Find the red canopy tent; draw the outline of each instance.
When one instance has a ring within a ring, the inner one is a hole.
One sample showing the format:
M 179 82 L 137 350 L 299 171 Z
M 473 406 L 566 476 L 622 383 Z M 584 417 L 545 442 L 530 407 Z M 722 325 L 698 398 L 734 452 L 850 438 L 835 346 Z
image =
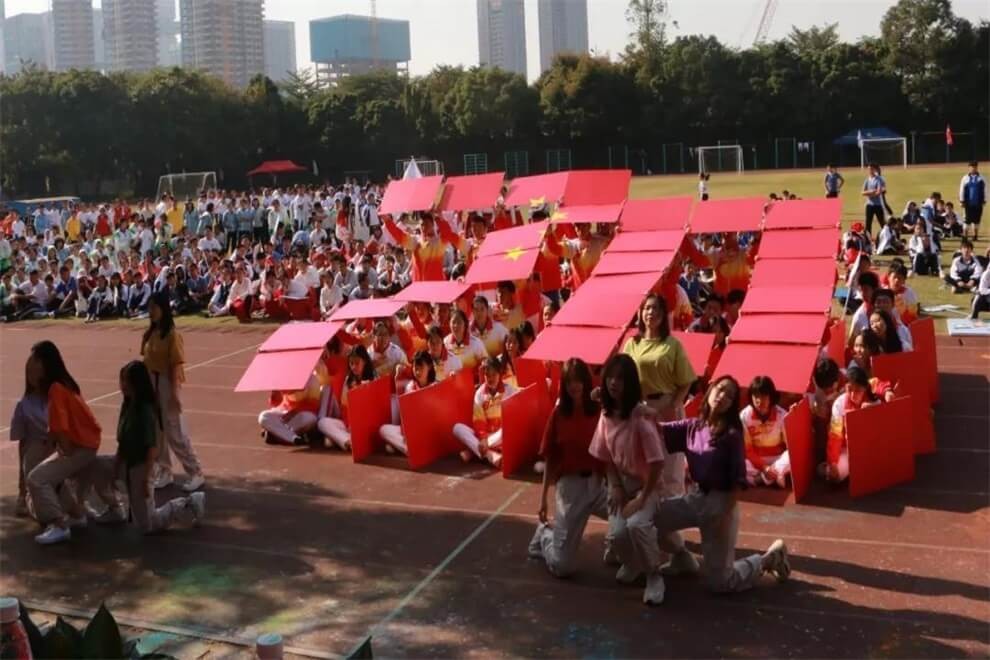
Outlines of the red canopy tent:
M 264 174 L 270 174 L 276 181 L 278 174 L 296 173 L 307 171 L 306 167 L 297 164 L 290 160 L 274 160 L 263 162 L 257 167 L 247 172 L 248 176 L 252 176 Z

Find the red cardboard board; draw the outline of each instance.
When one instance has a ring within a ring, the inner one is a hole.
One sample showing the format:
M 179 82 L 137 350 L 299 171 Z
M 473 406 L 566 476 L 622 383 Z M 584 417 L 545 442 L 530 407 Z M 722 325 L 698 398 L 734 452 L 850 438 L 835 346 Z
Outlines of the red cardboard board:
M 917 320 L 908 327 L 911 333 L 914 351 L 922 355 L 925 370 L 929 379 L 929 395 L 931 404 L 937 404 L 940 399 L 934 319 L 929 317 Z
M 385 215 L 393 215 L 405 212 L 425 211 L 432 209 L 439 200 L 443 179 L 441 175 L 414 179 L 400 179 L 389 182 L 379 208 L 379 213 Z
M 907 439 L 911 437 L 912 413 L 913 402 L 911 397 L 902 397 L 890 403 L 871 406 L 848 413 L 845 418 L 849 456 L 849 492 L 852 497 L 859 497 L 913 480 L 915 472 L 914 452 L 911 443 Z
M 448 177 L 444 183 L 444 188 L 442 198 L 438 208 L 444 211 L 478 210 L 494 208 L 497 202 L 504 179 L 504 173 L 498 172 L 485 174 Z
M 545 414 L 546 386 L 534 383 L 518 391 L 502 403 L 502 477 L 507 477 L 526 465 L 536 460 L 541 437 L 546 421 Z
M 806 259 L 763 259 L 761 253 L 761 258 L 757 259 L 753 269 L 750 281 L 750 288 L 755 289 L 765 287 L 796 287 L 826 285 L 830 286 L 835 283 L 837 275 L 835 260 L 830 258 Z
M 779 391 L 800 394 L 807 391 L 818 352 L 817 346 L 789 344 L 775 344 L 730 342 L 721 357 L 712 377 L 713 381 L 726 374 L 735 377 L 741 387 L 746 388 L 755 376 L 770 376 Z
M 427 388 L 406 394 L 399 398 L 400 417 L 407 445 L 409 466 L 413 469 L 423 469 L 443 457 L 457 453 L 461 447 L 452 432 L 454 424 L 464 421 L 458 413 L 460 394 L 456 376 L 444 380 Z
M 828 320 L 826 314 L 746 314 L 741 316 L 731 330 L 730 337 L 732 341 L 771 343 L 808 344 L 817 346 L 821 344 Z
M 790 200 L 783 202 L 777 202 L 772 205 L 767 213 L 764 226 L 765 230 L 782 229 L 823 228 L 838 228 L 841 217 L 842 203 L 841 198 L 828 198 L 824 199 Z
M 838 228 L 805 229 L 765 231 L 760 242 L 759 255 L 761 259 L 785 258 L 790 259 L 821 258 L 835 258 L 838 250 L 840 236 Z
M 573 357 L 580 358 L 591 365 L 603 365 L 614 350 L 625 329 L 621 327 L 613 328 L 570 326 L 552 324 L 541 332 L 526 353 L 527 358 L 549 361 L 564 362 Z
M 796 502 L 801 502 L 806 496 L 815 475 L 814 441 L 810 406 L 806 397 L 802 397 L 801 401 L 791 410 L 787 414 L 784 419 L 784 427 L 787 447 L 791 465 L 791 474 L 792 486 Z
M 323 348 L 344 325 L 344 322 L 296 322 L 280 325 L 258 349 L 259 353 L 293 350 Z
M 351 434 L 352 458 L 355 463 L 363 461 L 378 449 L 383 449 L 384 443 L 379 434 L 380 427 L 384 424 L 391 423 L 391 410 L 392 378 L 378 378 L 373 381 L 359 386 L 348 391 L 348 421 Z
M 930 405 L 929 389 L 930 385 L 925 366 L 925 357 L 915 351 L 876 355 L 873 359 L 872 366 L 874 377 L 891 383 L 895 388 L 897 395 L 911 398 L 914 404 L 910 412 L 912 421 L 910 432 L 915 453 L 931 453 L 935 451 L 935 434 Z
M 671 230 L 643 231 L 623 231 L 612 239 L 607 248 L 607 253 L 626 253 L 674 251 L 679 250 L 686 233 L 681 229 Z
M 690 221 L 690 232 L 695 234 L 706 233 L 751 231 L 758 231 L 761 227 L 763 212 L 766 201 L 763 197 L 748 197 L 706 201 L 700 202 L 695 206 Z
M 322 348 L 256 354 L 235 388 L 235 392 L 249 392 L 294 391 L 302 389 L 306 384 L 323 352 Z
M 691 196 L 682 196 L 651 199 L 630 199 L 625 203 L 620 220 L 620 227 L 623 232 L 635 232 L 659 230 L 685 229 L 691 214 L 695 199 Z

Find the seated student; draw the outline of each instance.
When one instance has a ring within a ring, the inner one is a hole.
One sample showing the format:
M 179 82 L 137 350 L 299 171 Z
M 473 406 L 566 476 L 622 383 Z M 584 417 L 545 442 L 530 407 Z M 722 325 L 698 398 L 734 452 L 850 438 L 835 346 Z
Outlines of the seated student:
M 984 268 L 978 286 L 975 290 L 971 306 L 970 319 L 978 319 L 980 311 L 990 311 L 990 265 Z M 987 251 L 987 257 L 990 258 L 990 248 Z
M 897 353 L 905 350 L 899 334 L 897 330 L 897 324 L 895 320 L 889 312 L 881 309 L 875 309 L 870 316 L 870 328 L 878 337 L 881 343 L 883 353 Z
M 254 306 L 255 298 L 251 281 L 248 279 L 246 268 L 242 265 L 238 265 L 235 269 L 235 275 L 227 298 L 229 313 L 237 318 L 240 323 L 250 323 L 252 310 Z
M 740 309 L 745 299 L 746 291 L 739 289 L 732 289 L 726 298 L 726 303 L 725 310 L 722 316 L 725 320 L 729 328 L 733 327 L 739 317 Z
M 902 227 L 909 232 L 913 233 L 914 229 L 922 219 L 920 210 L 916 202 L 912 201 L 909 201 L 906 206 L 902 215 L 901 220 Z
M 95 493 L 109 508 L 94 520 L 98 523 L 122 523 L 128 520 L 127 510 L 116 485 L 118 481 L 126 483 L 131 518 L 143 533 L 157 532 L 165 529 L 184 517 L 197 526 L 205 516 L 205 494 L 201 492 L 192 493 L 187 497 L 175 498 L 158 507 L 155 503 L 152 469 L 156 462 L 158 437 L 161 432 L 160 411 L 150 373 L 142 361 L 136 360 L 124 366 L 120 373 L 120 389 L 123 396 L 117 428 L 117 450 L 114 456 L 98 456 L 90 469 Z
M 895 294 L 889 289 L 880 289 L 874 292 L 873 299 L 873 307 L 870 312 L 871 316 L 873 311 L 879 311 L 886 312 L 893 320 L 896 327 L 897 334 L 901 342 L 902 350 L 907 351 L 913 350 L 913 340 L 909 329 L 901 320 L 895 308 Z M 856 328 L 857 332 L 869 327 L 869 320 L 867 317 L 867 325 L 862 327 Z
M 945 209 L 942 215 L 942 223 L 943 233 L 947 236 L 959 238 L 963 236 L 963 225 L 954 210 L 954 206 L 953 202 L 947 201 L 945 204 Z
M 437 378 L 433 359 L 427 351 L 419 351 L 414 356 L 412 366 L 413 377 L 405 386 L 402 393 L 406 394 L 423 389 L 437 382 Z M 405 437 L 400 423 L 382 425 L 379 430 L 379 434 L 386 443 L 386 448 L 389 452 L 396 451 L 404 455 L 408 454 L 408 450 Z
M 818 471 L 828 482 L 839 483 L 845 481 L 849 474 L 849 465 L 845 418 L 847 413 L 877 403 L 877 397 L 873 394 L 866 371 L 854 365 L 846 371 L 847 381 L 844 392 L 836 399 L 832 407 L 826 455 L 826 462 L 819 465 Z
M 890 288 L 895 294 L 894 306 L 902 323 L 908 326 L 919 318 L 920 308 L 920 303 L 913 289 L 906 284 L 908 274 L 906 268 L 899 266 L 890 270 L 888 277 Z
M 579 359 L 571 358 L 563 366 L 560 396 L 544 428 L 539 454 L 545 461 L 537 530 L 529 543 L 528 553 L 530 557 L 544 560 L 550 573 L 557 577 L 565 577 L 574 572 L 578 548 L 590 515 L 608 520 L 607 499 L 604 483 L 604 465 L 589 454 L 589 447 L 594 437 L 600 414 L 599 406 L 591 398 L 592 376 L 588 365 Z M 552 483 L 555 491 L 555 512 L 552 526 L 549 521 L 547 496 Z
M 687 330 L 688 332 L 709 333 L 716 333 L 718 320 L 722 318 L 723 299 L 717 294 L 713 293 L 705 303 L 702 315 L 691 324 Z
M 511 281 L 502 281 L 497 284 L 497 293 L 498 301 L 492 313 L 494 320 L 500 323 L 509 331 L 519 327 L 526 321 L 526 315 L 522 306 L 517 299 L 517 291 L 515 283 Z
M 442 331 L 439 326 L 432 325 L 427 332 L 426 348 L 432 360 L 437 382 L 440 381 L 462 369 L 463 365 L 458 357 L 452 354 L 445 345 Z
M 757 376 L 749 385 L 749 395 L 751 404 L 745 407 L 740 414 L 742 425 L 746 459 L 746 478 L 749 485 L 776 485 L 785 489 L 790 471 L 790 461 L 784 431 L 784 418 L 786 411 L 778 405 L 779 395 L 773 382 L 769 377 Z
M 854 297 L 849 301 L 847 307 L 854 310 L 851 320 L 852 329 L 861 329 L 868 326 L 868 316 L 872 309 L 872 300 L 874 292 L 879 289 L 880 285 L 878 275 L 871 271 L 859 272 L 856 283 L 857 287 Z
M 503 346 L 503 350 L 498 357 L 502 370 L 502 377 L 503 381 L 518 389 L 519 385 L 516 375 L 515 364 L 515 360 L 520 358 L 522 354 L 523 334 L 521 326 L 509 331 L 505 338 Z
M 971 293 L 978 287 L 983 268 L 979 261 L 973 254 L 973 244 L 967 239 L 962 239 L 959 254 L 953 258 L 949 273 L 945 277 L 945 283 L 953 288 L 954 293 Z
M 338 308 L 343 304 L 344 298 L 340 287 L 334 284 L 334 276 L 332 272 L 328 270 L 322 273 L 320 277 L 322 284 L 319 301 L 321 319 L 325 321 L 329 319 Z
M 914 229 L 914 234 L 909 243 L 908 249 L 913 271 L 916 275 L 938 275 L 940 270 L 938 251 L 932 238 L 919 223 Z
M 839 393 L 841 373 L 839 366 L 834 360 L 826 357 L 819 359 L 814 367 L 812 381 L 814 388 L 812 392 L 806 394 L 812 418 L 812 430 L 815 441 L 816 455 L 822 456 L 827 442 L 828 429 L 832 406 Z
M 873 244 L 870 236 L 866 231 L 865 226 L 860 222 L 854 222 L 850 228 L 850 230 L 844 233 L 841 240 L 841 244 L 848 250 L 852 249 L 861 254 L 873 254 Z
M 899 232 L 897 225 L 891 222 L 884 225 L 879 234 L 877 250 L 877 255 L 884 255 L 905 254 L 905 243 L 900 239 Z
M 215 288 L 214 293 L 208 305 L 208 314 L 212 317 L 226 316 L 230 314 L 230 306 L 232 301 L 230 295 L 233 283 L 233 278 L 230 270 L 224 269 L 222 273 L 222 278 Z
M 303 445 L 307 443 L 306 434 L 316 427 L 324 396 L 328 396 L 329 375 L 325 365 L 326 350 L 302 389 L 295 391 L 273 391 L 269 400 L 273 407 L 263 411 L 259 415 L 258 422 L 262 429 L 262 436 L 266 444 Z
M 665 587 L 661 571 L 661 556 L 654 519 L 660 504 L 660 479 L 666 453 L 655 422 L 649 410 L 640 404 L 643 397 L 636 363 L 628 354 L 620 353 L 611 357 L 605 365 L 600 395 L 602 411 L 588 451 L 592 457 L 605 464 L 609 491 L 608 500 L 609 525 L 606 540 L 622 564 L 615 579 L 624 584 L 631 584 L 646 574 L 646 586 L 643 597 L 643 603 L 657 605 L 663 602 Z
M 531 322 L 527 320 L 522 325 L 520 328 L 521 336 L 520 350 L 523 354 L 536 341 L 536 332 Z
M 497 357 L 502 349 L 505 336 L 508 331 L 503 324 L 495 320 L 492 316 L 488 299 L 482 295 L 477 295 L 473 303 L 473 313 L 470 328 L 471 334 L 479 338 L 484 346 L 489 357 Z
M 92 290 L 87 299 L 87 308 L 86 323 L 90 323 L 95 321 L 100 318 L 104 318 L 112 315 L 113 307 L 112 293 L 107 278 L 103 275 L 98 275 L 96 288 Z
M 134 271 L 132 274 L 132 282 L 128 294 L 128 316 L 132 318 L 138 317 L 148 313 L 148 304 L 151 294 L 151 288 L 149 284 L 143 281 L 142 275 L 140 271 Z
M 460 453 L 462 461 L 469 462 L 473 456 L 487 461 L 497 468 L 501 466 L 502 455 L 500 450 L 502 437 L 501 430 L 502 421 L 501 410 L 502 403 L 516 392 L 516 388 L 502 381 L 501 365 L 497 359 L 489 357 L 484 362 L 484 380 L 475 392 L 473 410 L 473 428 L 461 423 L 454 424 L 453 435 L 468 448 Z
M 398 369 L 409 365 L 405 352 L 392 341 L 392 336 L 388 326 L 384 321 L 377 321 L 374 326 L 372 343 L 368 352 L 371 359 L 377 377 L 395 377 Z
M 791 571 L 786 544 L 780 539 L 775 540 L 765 552 L 735 559 L 739 517 L 737 490 L 746 486 L 743 431 L 739 411 L 740 390 L 737 382 L 728 375 L 713 382 L 705 393 L 699 417 L 659 424 L 667 454 L 682 453 L 686 456 L 690 477 L 695 485 L 686 494 L 661 501 L 655 516 L 656 533 L 662 540 L 661 546 L 673 556 L 664 569 L 665 574 L 697 573 L 697 562 L 684 546 L 678 530 L 696 526 L 701 532 L 703 561 L 702 569 L 708 589 L 717 593 L 739 592 L 754 587 L 763 574 L 771 574 L 780 582 L 787 580 Z
M 872 329 L 867 329 L 859 333 L 854 341 L 851 360 L 848 367 L 858 367 L 865 372 L 870 383 L 872 393 L 881 400 L 892 401 L 895 396 L 894 387 L 887 381 L 883 381 L 873 376 L 872 367 L 872 358 L 884 352 L 882 340 Z
M 450 325 L 450 333 L 444 338 L 444 344 L 447 350 L 461 362 L 463 368 L 476 370 L 479 366 L 488 356 L 486 349 L 480 338 L 470 333 L 466 314 L 461 309 L 456 309 L 451 312 Z
M 363 345 L 358 344 L 352 347 L 348 355 L 348 372 L 345 379 L 340 401 L 338 405 L 334 397 L 324 397 L 318 417 L 317 427 L 319 431 L 335 445 L 344 451 L 351 451 L 351 436 L 347 422 L 348 408 L 348 391 L 365 383 L 373 381 L 376 376 L 372 362 L 368 352 Z

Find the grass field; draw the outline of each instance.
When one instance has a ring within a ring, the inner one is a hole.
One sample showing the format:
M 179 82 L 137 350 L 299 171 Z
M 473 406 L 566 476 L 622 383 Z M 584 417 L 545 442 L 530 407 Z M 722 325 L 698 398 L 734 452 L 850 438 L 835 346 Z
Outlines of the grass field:
M 816 198 L 824 195 L 822 183 L 823 170 L 766 170 L 741 174 L 713 174 L 709 184 L 711 199 L 754 196 L 767 197 L 771 191 L 778 193 L 785 189 L 801 198 Z M 896 213 L 901 213 L 909 200 L 921 203 L 934 191 L 941 192 L 945 200 L 954 202 L 961 219 L 958 201 L 959 181 L 968 168 L 964 162 L 946 165 L 910 167 L 906 169 L 893 167 L 885 168 L 884 173 L 888 188 L 887 201 Z M 680 195 L 696 195 L 698 179 L 695 175 L 643 177 L 633 179 L 631 191 L 633 199 Z M 953 294 L 935 277 L 912 277 L 909 284 L 916 292 L 923 305 L 952 304 L 967 308 L 970 302 L 970 296 Z M 840 170 L 846 180 L 843 195 L 842 228 L 848 228 L 854 221 L 863 221 L 863 199 L 859 194 L 864 176 L 860 169 Z M 953 253 L 958 249 L 959 239 L 943 240 L 941 260 L 945 269 L 949 267 Z M 990 230 L 985 227 L 975 252 L 982 255 L 990 244 L 985 238 Z

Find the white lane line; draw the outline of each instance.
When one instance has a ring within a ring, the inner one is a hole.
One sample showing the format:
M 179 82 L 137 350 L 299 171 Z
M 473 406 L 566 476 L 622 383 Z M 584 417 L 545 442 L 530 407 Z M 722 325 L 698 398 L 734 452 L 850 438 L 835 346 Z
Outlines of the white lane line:
M 257 348 L 261 344 L 255 344 L 198 363 L 185 367 L 185 371 L 189 371 L 206 366 L 208 366 L 214 363 Z M 86 403 L 91 404 L 113 397 L 119 394 L 120 390 L 118 389 L 113 391 L 87 400 Z M 10 430 L 10 426 L 0 428 L 0 433 L 4 433 Z

